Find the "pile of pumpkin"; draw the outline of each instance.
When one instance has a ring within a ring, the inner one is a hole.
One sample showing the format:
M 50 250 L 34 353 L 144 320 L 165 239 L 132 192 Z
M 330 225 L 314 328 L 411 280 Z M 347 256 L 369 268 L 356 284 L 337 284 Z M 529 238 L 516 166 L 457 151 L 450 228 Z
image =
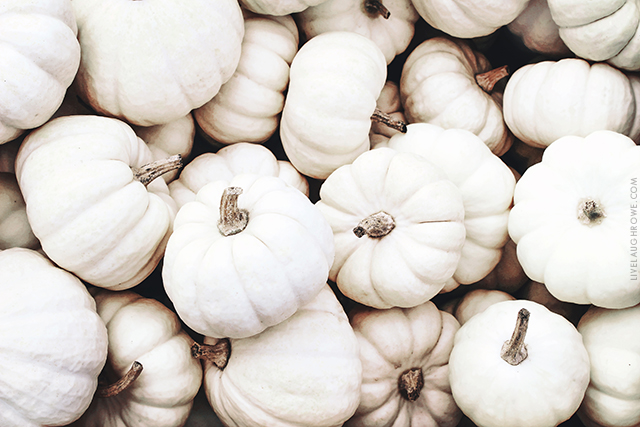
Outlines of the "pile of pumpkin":
M 638 4 L 630 0 L 477 0 L 173 0 L 169 1 L 5 0 L 0 4 L 1 72 L 0 95 L 0 426 L 116 426 L 120 427 L 277 426 L 550 427 L 560 425 L 640 427 L 640 284 L 637 267 L 637 190 L 640 167 L 640 41 Z

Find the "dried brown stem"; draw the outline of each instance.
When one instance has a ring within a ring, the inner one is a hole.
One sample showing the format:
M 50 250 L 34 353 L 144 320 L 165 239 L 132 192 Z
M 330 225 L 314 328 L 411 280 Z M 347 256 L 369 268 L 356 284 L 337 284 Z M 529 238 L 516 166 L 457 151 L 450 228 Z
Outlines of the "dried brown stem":
M 353 230 L 354 234 L 359 238 L 360 238 L 366 235 L 372 238 L 380 238 L 385 236 L 391 232 L 395 227 L 395 222 L 393 217 L 384 211 L 380 211 L 369 216 L 360 221 L 358 225 Z
M 413 368 L 406 371 L 399 377 L 398 384 L 399 394 L 408 401 L 413 401 L 417 400 L 424 385 L 423 373 L 421 368 Z
M 99 385 L 96 391 L 96 396 L 99 397 L 106 398 L 116 396 L 131 386 L 134 381 L 139 377 L 142 372 L 143 368 L 142 364 L 135 360 L 128 372 L 121 378 L 117 381 L 109 385 Z
M 380 16 L 385 19 L 389 19 L 390 15 L 390 11 L 384 5 L 381 0 L 364 0 L 364 8 L 367 13 L 372 16 Z
M 249 220 L 248 211 L 238 208 L 238 196 L 244 191 L 239 187 L 227 187 L 224 192 L 221 199 L 220 210 L 220 219 L 218 223 L 218 230 L 225 236 L 230 236 L 239 233 L 245 229 Z
M 494 87 L 500 80 L 509 75 L 508 66 L 505 65 L 477 75 L 474 77 L 477 83 L 485 92 L 490 93 L 493 91 Z
M 191 347 L 191 354 L 193 358 L 200 359 L 204 359 L 210 361 L 221 370 L 224 370 L 228 362 L 231 351 L 231 347 L 229 339 L 225 338 L 219 340 L 213 345 L 194 343 Z
M 131 167 L 135 179 L 136 179 L 146 186 L 151 182 L 160 176 L 183 166 L 181 155 L 177 154 L 167 158 L 154 161 L 144 165 L 139 168 Z
M 405 122 L 395 119 L 388 114 L 377 108 L 376 108 L 370 119 L 372 120 L 385 125 L 402 133 L 407 133 L 407 125 Z
M 586 225 L 591 226 L 599 224 L 603 221 L 606 216 L 606 214 L 603 208 L 599 202 L 590 198 L 581 199 L 578 205 L 577 214 L 578 219 L 582 224 Z

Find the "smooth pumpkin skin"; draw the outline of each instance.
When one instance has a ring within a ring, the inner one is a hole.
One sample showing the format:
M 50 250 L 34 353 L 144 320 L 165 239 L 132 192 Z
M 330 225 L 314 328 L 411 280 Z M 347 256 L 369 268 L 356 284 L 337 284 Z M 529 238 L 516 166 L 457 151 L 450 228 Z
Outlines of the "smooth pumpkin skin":
M 0 351 L 3 367 L 0 378 L 0 424 L 4 427 L 34 427 L 58 425 L 65 425 L 77 419 L 88 408 L 98 384 L 98 377 L 107 359 L 107 331 L 104 323 L 96 312 L 95 302 L 82 282 L 72 274 L 59 268 L 39 253 L 25 248 L 12 248 L 0 252 L 0 339 L 3 343 Z
M 640 303 L 640 280 L 629 271 L 630 252 L 633 246 L 630 241 L 632 207 L 635 202 L 630 189 L 640 173 L 640 148 L 629 138 L 613 131 L 596 131 L 585 137 L 567 136 L 557 140 L 545 149 L 541 162 L 528 168 L 517 183 L 514 194 L 514 204 L 509 217 L 508 232 L 517 245 L 518 259 L 528 277 L 537 282 L 544 283 L 551 294 L 559 300 L 579 304 L 589 304 L 609 308 L 624 308 Z M 585 199 L 596 201 L 605 213 L 601 223 L 582 223 L 578 214 Z
M 109 355 L 102 375 L 109 384 L 123 377 L 136 360 L 144 366 L 141 374 L 125 391 L 114 397 L 95 397 L 91 405 L 73 427 L 91 426 L 116 427 L 179 427 L 184 425 L 202 381 L 203 373 L 200 361 L 191 357 L 190 349 L 194 340 L 184 331 L 177 315 L 157 300 L 143 297 L 132 291 L 115 292 L 93 287 L 91 291 L 96 301 L 97 311 L 107 326 L 109 341 Z
M 406 50 L 415 33 L 415 24 L 419 16 L 410 0 L 385 0 L 381 2 L 388 10 L 390 15 L 386 18 L 378 13 L 370 13 L 365 9 L 367 0 L 326 0 L 319 4 L 308 8 L 294 16 L 305 39 L 308 40 L 322 33 L 333 31 L 351 31 L 362 35 L 374 41 L 384 54 L 387 64 L 391 63 L 395 57 Z
M 2 43 L 1 53 L 3 60 L 1 69 L 3 84 L 0 89 L 0 145 L 17 138 L 24 130 L 35 128 L 45 123 L 53 114 L 61 103 L 67 88 L 71 85 L 80 64 L 80 46 L 76 37 L 77 29 L 70 0 L 5 0 L 0 6 L 0 39 Z
M 566 45 L 579 57 L 592 61 L 607 61 L 618 68 L 634 71 L 640 70 L 640 10 L 637 2 L 625 0 L 597 0 L 586 3 L 574 0 L 547 0 L 552 18 L 559 27 L 559 34 Z
M 440 292 L 451 278 L 459 262 L 465 237 L 463 200 L 459 190 L 440 169 L 423 157 L 413 153 L 401 152 L 385 147 L 364 152 L 352 164 L 343 166 L 330 175 L 320 187 L 320 199 L 316 204 L 331 226 L 334 235 L 336 256 L 329 275 L 344 295 L 357 302 L 374 308 L 411 307 L 424 303 Z M 381 211 L 393 217 L 396 226 L 388 234 L 381 237 L 357 236 L 353 230 L 362 220 Z
M 332 31 L 314 37 L 301 47 L 291 65 L 289 87 L 281 117 L 280 136 L 285 153 L 294 167 L 303 174 L 316 179 L 325 179 L 338 167 L 350 163 L 359 155 L 369 149 L 370 141 L 371 116 L 376 108 L 376 102 L 387 78 L 387 65 L 383 54 L 379 47 L 368 38 L 354 32 Z
M 513 143 L 513 137 L 504 122 L 502 108 L 502 93 L 498 91 L 486 92 L 478 85 L 475 76 L 491 70 L 491 64 L 483 54 L 471 48 L 468 42 L 444 37 L 432 37 L 419 44 L 408 56 L 403 66 L 399 86 L 404 113 L 409 123 L 430 123 L 444 128 L 465 129 L 479 136 L 496 155 L 503 155 Z
M 114 118 L 94 116 L 69 116 L 57 118 L 29 134 L 21 146 L 16 159 L 16 177 L 26 203 L 27 215 L 34 234 L 40 241 L 44 251 L 51 260 L 91 284 L 114 290 L 122 290 L 137 285 L 153 271 L 161 259 L 177 208 L 163 179 L 155 179 L 146 186 L 134 178 L 132 167 L 140 167 L 154 160 L 151 151 L 126 123 Z
M 359 403 L 362 377 L 362 366 L 358 351 L 358 342 L 344 310 L 329 287 L 325 285 L 313 300 L 300 308 L 292 317 L 250 338 L 231 339 L 231 354 L 227 365 L 222 371 L 210 362 L 205 361 L 204 387 L 208 399 L 220 420 L 228 427 L 296 427 L 302 425 L 309 427 L 340 427 L 355 411 Z M 205 336 L 205 344 L 217 341 Z
M 244 34 L 243 17 L 237 0 L 223 0 L 212 2 L 204 0 L 156 1 L 119 1 L 106 3 L 100 0 L 72 0 L 78 26 L 82 57 L 76 79 L 79 94 L 93 108 L 101 114 L 120 118 L 132 124 L 143 126 L 162 124 L 181 118 L 216 95 L 223 83 L 230 79 L 239 62 L 241 42 Z
M 216 97 L 194 111 L 194 116 L 203 132 L 216 143 L 227 144 L 242 142 L 264 143 L 275 133 L 280 121 L 280 114 L 284 105 L 286 91 L 289 81 L 289 69 L 292 61 L 298 50 L 299 40 L 296 24 L 290 15 L 278 17 L 256 16 L 249 16 L 244 20 L 245 31 L 238 65 L 231 79 L 223 84 Z
M 513 174 L 504 162 L 490 150 L 482 140 L 471 132 L 460 129 L 447 129 L 427 123 L 416 123 L 407 125 L 407 132 L 394 135 L 383 145 L 401 152 L 408 152 L 420 155 L 440 168 L 448 179 L 456 185 L 460 191 L 463 199 L 465 213 L 464 220 L 466 235 L 460 260 L 452 279 L 457 283 L 447 285 L 448 291 L 460 284 L 469 284 L 479 281 L 494 268 L 501 258 L 502 250 L 508 239 L 507 224 L 515 186 L 515 179 Z
M 201 334 L 218 338 L 245 338 L 256 334 L 291 317 L 299 307 L 312 300 L 326 283 L 334 255 L 333 235 L 325 218 L 306 196 L 277 177 L 245 174 L 235 176 L 229 181 L 217 180 L 206 185 L 199 190 L 194 201 L 187 203 L 180 208 L 174 223 L 174 230 L 167 244 L 162 271 L 163 285 L 181 319 L 192 329 Z M 233 235 L 223 235 L 217 226 L 221 216 L 221 200 L 224 190 L 229 187 L 240 187 L 243 191 L 237 198 L 238 209 L 247 210 L 248 220 L 247 227 Z
M 489 35 L 499 28 L 508 24 L 518 17 L 528 4 L 529 0 L 484 0 L 480 1 L 460 0 L 414 0 L 413 2 L 420 15 L 427 23 L 451 36 L 465 39 Z
M 522 40 L 523 44 L 532 51 L 552 57 L 565 57 L 571 55 L 571 51 L 562 40 L 559 34 L 559 26 L 553 21 L 547 0 L 529 0 L 525 9 L 512 22 L 507 25 L 507 29 Z
M 590 357 L 591 369 L 591 380 L 578 414 L 582 422 L 589 427 L 615 426 L 620 427 L 634 427 L 640 424 L 640 393 L 638 367 L 640 360 L 639 332 L 640 328 L 640 306 L 636 305 L 625 309 L 615 310 L 605 309 L 592 306 L 579 321 L 578 330 L 582 335 Z
M 590 63 L 580 58 L 566 58 L 556 61 L 545 61 L 526 65 L 516 70 L 507 82 L 504 93 L 504 119 L 509 128 L 518 139 L 532 146 L 544 148 L 562 136 L 571 135 L 584 137 L 596 130 L 609 130 L 624 134 L 635 140 L 640 139 L 638 103 L 632 81 L 621 71 L 605 63 Z
M 37 250 L 40 246 L 38 239 L 34 236 L 26 214 L 26 206 L 16 179 L 14 174 L 5 172 L 0 172 L 0 250 L 8 249 L 12 247 L 22 247 Z
M 216 180 L 230 181 L 236 175 L 249 173 L 267 176 L 273 176 L 281 178 L 288 184 L 299 190 L 309 197 L 309 183 L 306 178 L 297 171 L 288 161 L 278 160 L 270 150 L 261 145 L 249 143 L 237 143 L 225 147 L 214 153 L 204 153 L 196 157 L 183 168 L 178 179 L 168 185 L 172 197 L 180 207 L 189 202 L 195 200 L 197 192 L 205 185 Z
M 266 15 L 282 16 L 287 15 L 305 10 L 306 8 L 320 4 L 327 0 L 239 0 L 242 7 L 257 14 Z
M 567 319 L 550 311 L 540 304 L 525 300 L 515 300 L 495 303 L 469 319 L 457 332 L 449 361 L 449 377 L 452 393 L 460 409 L 476 424 L 483 427 L 504 427 L 511 426 L 534 427 L 554 427 L 571 417 L 577 410 L 584 396 L 589 380 L 589 356 L 578 331 Z M 513 366 L 500 357 L 502 345 L 512 337 L 518 313 L 521 308 L 526 308 L 530 313 L 530 320 L 524 341 L 529 355 L 519 365 Z
M 358 339 L 363 367 L 363 379 L 360 404 L 354 416 L 344 424 L 348 427 L 455 427 L 463 416 L 452 397 L 448 381 L 448 360 L 453 344 L 453 338 L 460 325 L 450 313 L 439 311 L 433 302 L 429 301 L 413 308 L 394 308 L 383 310 L 360 307 L 349 313 L 351 324 Z M 399 388 L 399 379 L 407 370 L 420 368 L 424 384 L 418 397 L 411 401 L 402 395 Z

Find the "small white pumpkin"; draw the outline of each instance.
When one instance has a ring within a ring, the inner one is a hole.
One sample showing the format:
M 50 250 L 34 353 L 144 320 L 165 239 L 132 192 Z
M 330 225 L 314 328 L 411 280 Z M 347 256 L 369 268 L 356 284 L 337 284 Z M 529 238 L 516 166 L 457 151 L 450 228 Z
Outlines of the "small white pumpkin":
M 178 179 L 168 185 L 172 198 L 176 201 L 178 208 L 189 202 L 195 200 L 197 192 L 205 185 L 211 182 L 219 180 L 230 181 L 235 175 L 251 173 L 266 176 L 273 176 L 281 178 L 288 184 L 296 188 L 304 194 L 309 197 L 309 182 L 287 161 L 277 159 L 272 151 L 261 145 L 249 143 L 237 143 L 225 147 L 214 153 L 207 152 L 196 157 L 183 168 Z
M 210 348 L 226 350 L 215 359 L 217 364 L 205 359 L 204 387 L 208 399 L 217 415 L 224 425 L 236 427 L 340 427 L 355 411 L 359 403 L 362 377 L 362 367 L 358 351 L 358 341 L 344 311 L 329 286 L 325 284 L 316 297 L 297 311 L 292 317 L 252 337 L 242 339 L 216 340 L 205 336 L 206 353 Z
M 162 271 L 163 285 L 181 319 L 194 331 L 212 337 L 242 338 L 254 335 L 291 317 L 299 307 L 312 300 L 325 285 L 334 256 L 334 242 L 330 227 L 320 212 L 305 195 L 277 177 L 245 174 L 235 176 L 229 181 L 218 180 L 205 185 L 198 191 L 195 200 L 182 206 L 175 219 L 174 230 L 167 244 Z
M 386 82 L 387 66 L 383 53 L 377 45 L 368 38 L 354 32 L 340 31 L 331 31 L 312 38 L 301 47 L 291 65 L 289 86 L 281 118 L 280 136 L 285 153 L 295 168 L 305 175 L 319 179 L 324 179 L 340 166 L 350 163 L 370 147 L 369 132 L 371 128 L 371 117 L 376 107 L 376 102 Z
M 509 217 L 508 232 L 517 245 L 517 256 L 525 272 L 532 280 L 544 283 L 551 294 L 559 300 L 581 304 L 592 304 L 607 308 L 624 308 L 640 303 L 640 277 L 630 270 L 630 262 L 634 262 L 637 245 L 636 238 L 637 187 L 640 174 L 640 148 L 629 138 L 613 131 L 596 131 L 585 137 L 567 136 L 558 139 L 545 149 L 541 162 L 527 169 L 515 186 L 514 204 Z
M 320 199 L 316 204 L 331 226 L 334 235 L 336 256 L 329 275 L 345 296 L 357 302 L 374 308 L 411 307 L 424 303 L 439 293 L 454 274 L 459 262 L 465 238 L 463 199 L 459 189 L 440 169 L 420 155 L 382 147 L 362 153 L 352 164 L 340 167 L 327 178 L 320 187 Z
M 160 167 L 154 163 L 151 151 L 126 123 L 114 118 L 94 116 L 68 116 L 56 118 L 29 134 L 21 146 L 16 159 L 16 177 L 26 204 L 27 216 L 34 234 L 39 240 L 46 255 L 57 264 L 93 285 L 118 290 L 129 288 L 138 284 L 154 270 L 162 257 L 177 208 L 163 179 L 155 179 L 157 172 L 181 166 L 180 158 L 176 158 Z

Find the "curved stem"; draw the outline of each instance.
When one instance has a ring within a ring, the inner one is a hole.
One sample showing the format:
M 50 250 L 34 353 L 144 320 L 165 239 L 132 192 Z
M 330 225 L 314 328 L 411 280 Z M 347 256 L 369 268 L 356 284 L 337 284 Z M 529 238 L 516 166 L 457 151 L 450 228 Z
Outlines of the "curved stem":
M 138 361 L 134 361 L 131 368 L 129 370 L 121 379 L 109 385 L 99 385 L 96 391 L 96 396 L 106 398 L 116 396 L 128 388 L 139 377 L 142 372 L 143 368 L 142 364 Z
M 151 182 L 160 176 L 183 166 L 181 156 L 177 154 L 167 158 L 154 161 L 144 165 L 139 168 L 131 167 L 135 179 L 136 179 L 146 186 Z
M 578 204 L 577 217 L 580 222 L 585 225 L 591 226 L 596 225 L 601 223 L 606 216 L 606 214 L 603 208 L 598 201 L 590 198 L 586 198 L 580 200 Z
M 527 331 L 530 313 L 527 309 L 523 308 L 518 313 L 515 329 L 510 339 L 503 344 L 501 351 L 501 358 L 510 364 L 514 366 L 518 365 L 527 358 L 528 354 L 524 341 Z
M 385 236 L 391 232 L 395 227 L 395 222 L 392 216 L 383 211 L 380 211 L 369 216 L 360 221 L 358 225 L 353 230 L 354 234 L 359 238 L 360 238 L 366 235 L 372 238 L 380 238 Z
M 507 65 L 490 70 L 484 73 L 478 74 L 474 77 L 477 83 L 485 92 L 490 93 L 493 89 L 495 85 L 499 81 L 510 74 Z
M 405 122 L 395 119 L 388 114 L 377 108 L 376 108 L 370 119 L 372 120 L 385 125 L 402 133 L 407 133 L 407 125 Z
M 191 354 L 193 358 L 200 359 L 204 359 L 210 361 L 221 370 L 224 370 L 228 362 L 231 351 L 230 339 L 224 338 L 212 345 L 194 343 L 191 347 Z
M 221 199 L 220 210 L 220 219 L 218 223 L 218 229 L 225 237 L 239 233 L 245 229 L 249 220 L 247 211 L 238 208 L 237 198 L 244 191 L 239 187 L 229 187 L 225 189 Z
M 385 19 L 389 19 L 390 15 L 390 11 L 385 7 L 381 0 L 364 0 L 364 8 L 366 12 L 370 15 L 375 16 L 381 16 Z
M 421 368 L 413 368 L 404 372 L 398 379 L 398 389 L 402 397 L 409 401 L 413 401 L 417 400 L 424 385 L 423 373 Z

